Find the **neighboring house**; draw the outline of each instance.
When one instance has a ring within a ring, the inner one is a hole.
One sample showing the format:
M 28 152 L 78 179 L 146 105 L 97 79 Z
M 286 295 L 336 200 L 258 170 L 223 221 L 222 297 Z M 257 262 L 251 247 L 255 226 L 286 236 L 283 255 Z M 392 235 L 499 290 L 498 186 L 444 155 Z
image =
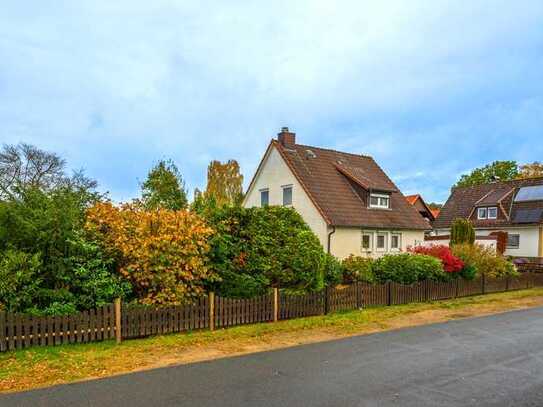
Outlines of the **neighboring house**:
M 421 195 L 417 194 L 413 195 L 409 195 L 405 197 L 408 203 L 415 207 L 415 208 L 421 215 L 424 218 L 431 223 L 436 219 L 439 213 L 439 209 L 433 209 L 428 206 L 425 202 Z
M 454 188 L 450 196 L 433 225 L 435 234 L 448 234 L 453 219 L 460 218 L 466 218 L 472 221 L 476 230 L 476 234 L 484 236 L 499 231 L 508 232 L 508 241 L 505 255 L 521 257 L 543 257 L 543 178 L 527 179 L 498 182 L 469 187 Z
M 391 252 L 399 252 L 424 240 L 424 232 L 429 229 L 428 224 L 406 200 L 399 190 L 371 157 L 296 144 L 295 134 L 283 128 L 277 139 L 271 141 L 250 184 L 244 200 L 244 206 L 248 207 L 272 205 L 292 206 L 298 211 L 317 236 L 325 250 L 339 258 L 345 258 L 351 254 L 375 257 Z

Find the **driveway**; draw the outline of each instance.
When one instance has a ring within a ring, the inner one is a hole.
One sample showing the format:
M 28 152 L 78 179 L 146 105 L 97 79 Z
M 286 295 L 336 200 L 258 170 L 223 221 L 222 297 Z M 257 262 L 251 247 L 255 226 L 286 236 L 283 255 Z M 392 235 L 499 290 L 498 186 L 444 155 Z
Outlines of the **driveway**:
M 347 339 L 189 365 L 166 368 L 5 396 L 0 396 L 0 406 L 132 406 L 237 406 L 414 406 L 543 406 L 543 307 L 480 318 L 462 320 Z

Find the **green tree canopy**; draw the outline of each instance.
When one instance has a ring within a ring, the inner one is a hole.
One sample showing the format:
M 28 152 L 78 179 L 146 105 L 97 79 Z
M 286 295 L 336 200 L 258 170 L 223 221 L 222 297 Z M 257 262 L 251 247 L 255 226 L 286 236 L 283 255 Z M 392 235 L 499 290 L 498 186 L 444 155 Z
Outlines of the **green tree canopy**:
M 461 176 L 460 180 L 456 183 L 455 187 L 464 187 L 485 184 L 496 180 L 505 181 L 514 179 L 519 177 L 519 167 L 516 161 L 497 161 L 480 168 L 475 169 L 469 174 L 465 174 Z
M 323 249 L 317 237 L 294 209 L 282 207 L 248 208 L 223 206 L 219 208 L 208 208 L 206 212 L 207 221 L 216 232 L 211 239 L 211 250 L 209 256 L 210 267 L 219 274 L 221 281 L 213 287 L 220 296 L 249 297 L 266 293 L 269 288 L 274 286 L 302 291 L 317 291 L 323 288 L 325 271 L 327 260 Z
M 185 185 L 181 175 L 176 165 L 171 161 L 166 161 L 162 160 L 154 167 L 150 171 L 145 181 L 142 185 L 142 203 L 146 209 L 156 209 L 160 208 L 174 210 L 178 210 L 186 208 L 188 203 L 185 189 Z

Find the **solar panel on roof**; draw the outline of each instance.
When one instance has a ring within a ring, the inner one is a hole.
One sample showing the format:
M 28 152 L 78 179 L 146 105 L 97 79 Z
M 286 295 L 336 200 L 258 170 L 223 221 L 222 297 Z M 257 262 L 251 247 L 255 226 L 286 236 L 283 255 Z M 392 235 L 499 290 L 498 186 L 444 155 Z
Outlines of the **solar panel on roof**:
M 543 200 L 543 185 L 534 186 L 525 187 L 521 187 L 515 198 L 515 202 L 540 200 Z
M 513 223 L 537 223 L 541 221 L 543 214 L 543 208 L 536 208 L 534 209 L 518 209 L 515 213 L 513 220 Z

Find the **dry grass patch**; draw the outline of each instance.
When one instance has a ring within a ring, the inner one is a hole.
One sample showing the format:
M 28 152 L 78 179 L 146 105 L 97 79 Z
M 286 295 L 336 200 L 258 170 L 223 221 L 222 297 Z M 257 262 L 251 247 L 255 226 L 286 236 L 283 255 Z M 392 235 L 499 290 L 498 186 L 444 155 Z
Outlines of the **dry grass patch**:
M 461 318 L 485 315 L 494 313 L 543 305 L 543 288 L 427 303 L 376 308 L 280 322 L 250 325 L 211 332 L 207 331 L 160 336 L 123 342 L 119 347 L 113 341 L 78 345 L 38 348 L 0 354 L 0 391 L 17 391 L 159 367 L 269 350 L 302 344 L 330 340 L 353 335 L 365 334 Z

